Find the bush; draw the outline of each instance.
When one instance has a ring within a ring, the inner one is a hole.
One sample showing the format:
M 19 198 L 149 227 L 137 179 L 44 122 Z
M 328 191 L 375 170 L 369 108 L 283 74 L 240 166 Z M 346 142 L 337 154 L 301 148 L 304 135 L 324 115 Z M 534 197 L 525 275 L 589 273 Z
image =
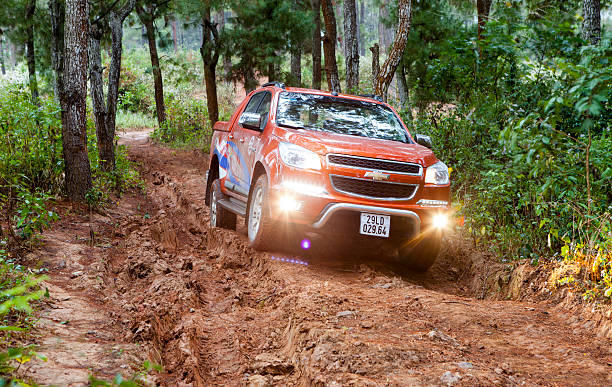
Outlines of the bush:
M 151 114 L 154 108 L 154 104 L 151 92 L 151 88 L 147 83 L 142 81 L 142 74 L 125 65 L 122 65 L 121 72 L 121 76 L 118 95 L 118 110 L 128 111 L 134 113 L 146 113 Z
M 176 146 L 196 147 L 205 151 L 209 151 L 211 131 L 209 121 L 207 108 L 204 101 L 189 98 L 181 99 L 170 94 L 166 98 L 166 120 L 162 126 L 153 132 L 152 137 L 161 142 Z

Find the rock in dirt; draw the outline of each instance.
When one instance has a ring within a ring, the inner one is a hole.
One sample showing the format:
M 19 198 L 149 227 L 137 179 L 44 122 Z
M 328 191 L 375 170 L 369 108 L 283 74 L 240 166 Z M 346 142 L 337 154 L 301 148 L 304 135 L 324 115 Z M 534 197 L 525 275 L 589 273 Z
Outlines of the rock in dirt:
M 355 311 L 346 310 L 344 311 L 338 312 L 336 315 L 336 317 L 349 317 L 355 315 L 356 315 L 357 312 Z
M 461 375 L 458 373 L 453 373 L 450 371 L 446 371 L 440 378 L 441 383 L 447 385 L 447 386 L 451 386 L 457 382 L 461 379 Z
M 265 376 L 259 375 L 252 375 L 248 377 L 247 382 L 247 386 L 252 387 L 265 387 L 272 386 L 272 385 Z
M 457 366 L 463 369 L 470 369 L 474 368 L 473 364 L 469 362 L 459 362 Z
M 293 372 L 294 366 L 288 360 L 284 359 L 272 354 L 266 353 L 259 354 L 255 358 L 255 362 L 252 367 L 253 371 L 258 374 L 284 375 Z
M 435 339 L 447 342 L 450 342 L 454 344 L 457 344 L 456 340 L 453 338 L 441 332 L 436 329 L 434 329 L 427 334 L 428 337 L 433 340 Z

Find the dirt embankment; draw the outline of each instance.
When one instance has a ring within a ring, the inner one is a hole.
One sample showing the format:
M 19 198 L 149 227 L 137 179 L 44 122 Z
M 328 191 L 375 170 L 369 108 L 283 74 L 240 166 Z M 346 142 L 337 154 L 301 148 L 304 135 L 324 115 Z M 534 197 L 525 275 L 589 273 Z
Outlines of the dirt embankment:
M 416 275 L 377 261 L 377 251 L 368 251 L 369 260 L 348 252 L 315 246 L 303 255 L 255 252 L 247 246 L 243 225 L 235 232 L 210 228 L 204 199 L 206 156 L 197 152 L 175 151 L 156 146 L 137 133 L 124 138 L 147 183 L 147 194 L 127 196 L 119 200 L 123 213 L 113 216 L 113 229 L 99 229 L 108 239 L 109 248 L 99 252 L 104 265 L 84 269 L 101 280 L 99 293 L 106 295 L 99 307 L 108 310 L 117 328 L 113 340 L 143 344 L 147 355 L 166 369 L 157 379 L 162 385 L 465 385 L 612 385 L 612 350 L 608 338 L 597 337 L 594 320 L 580 321 L 580 315 L 546 302 L 500 301 L 519 282 L 529 281 L 533 273 L 521 275 L 474 252 L 457 237 L 452 237 L 440 260 L 428 274 Z

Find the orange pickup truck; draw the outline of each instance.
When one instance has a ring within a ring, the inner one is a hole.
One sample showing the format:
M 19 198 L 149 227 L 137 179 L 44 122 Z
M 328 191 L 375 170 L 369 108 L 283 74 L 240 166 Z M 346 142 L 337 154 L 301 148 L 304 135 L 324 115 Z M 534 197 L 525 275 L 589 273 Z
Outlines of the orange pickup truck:
M 218 122 L 214 125 L 206 190 L 206 204 L 210 206 L 210 222 L 213 227 L 235 229 L 237 215 L 245 217 L 249 242 L 255 249 L 272 249 L 286 238 L 290 231 L 305 234 L 316 232 L 328 237 L 354 240 L 372 246 L 379 242 L 393 250 L 392 255 L 414 270 L 425 271 L 432 265 L 439 253 L 450 207 L 450 185 L 448 167 L 433 155 L 429 136 L 417 135 L 412 137 L 394 109 L 375 96 L 352 96 L 307 89 L 285 87 L 283 83 L 271 82 L 250 93 L 233 114 L 229 122 Z

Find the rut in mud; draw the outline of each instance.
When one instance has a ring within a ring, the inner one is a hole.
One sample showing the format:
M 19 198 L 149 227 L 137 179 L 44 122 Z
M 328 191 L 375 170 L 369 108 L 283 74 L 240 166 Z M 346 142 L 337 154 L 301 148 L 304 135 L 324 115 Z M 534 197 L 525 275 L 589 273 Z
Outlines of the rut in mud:
M 160 381 L 165 384 L 222 385 L 250 384 L 353 385 L 437 385 L 544 384 L 609 385 L 612 381 L 612 350 L 606 338 L 597 338 L 590 323 L 545 303 L 479 300 L 488 287 L 484 274 L 475 274 L 467 262 L 474 259 L 457 239 L 429 274 L 417 276 L 376 262 L 376 251 L 369 252 L 369 261 L 338 251 L 317 257 L 284 255 L 255 252 L 247 246 L 243 225 L 235 232 L 210 228 L 204 199 L 206 156 L 198 152 L 175 151 L 156 146 L 138 134 L 127 137 L 131 158 L 139 163 L 149 191 L 140 201 L 137 212 L 125 217 L 116 234 L 121 241 L 108 257 L 107 275 L 113 278 L 112 296 L 129 317 L 130 341 L 150 342 L 152 357 L 167 370 Z

